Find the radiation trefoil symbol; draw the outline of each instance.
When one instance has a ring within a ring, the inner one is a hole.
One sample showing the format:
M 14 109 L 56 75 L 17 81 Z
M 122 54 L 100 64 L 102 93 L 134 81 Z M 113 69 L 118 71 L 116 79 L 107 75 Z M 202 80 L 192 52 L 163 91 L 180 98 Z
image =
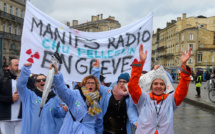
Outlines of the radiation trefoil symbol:
M 30 50 L 29 48 L 26 52 L 26 54 L 30 55 L 30 58 L 27 59 L 28 62 L 33 63 L 34 63 L 34 62 L 33 58 L 39 59 L 40 57 L 39 53 L 37 52 L 36 51 L 33 55 L 32 52 L 31 48 Z

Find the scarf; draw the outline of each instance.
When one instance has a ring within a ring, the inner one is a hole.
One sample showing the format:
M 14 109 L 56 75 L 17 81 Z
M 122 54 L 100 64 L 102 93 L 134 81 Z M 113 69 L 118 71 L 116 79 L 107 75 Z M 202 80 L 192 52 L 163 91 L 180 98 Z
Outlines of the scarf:
M 100 99 L 100 95 L 99 91 L 89 92 L 84 85 L 82 88 L 81 87 L 83 93 L 86 98 L 86 102 L 88 107 L 89 107 L 88 109 L 88 113 L 93 116 L 96 114 L 99 114 L 101 111 L 101 109 L 98 103 L 98 102 Z
M 43 90 L 41 90 L 41 89 L 37 87 L 32 90 L 33 91 L 34 91 L 36 95 L 42 98 Z M 47 103 L 53 96 L 54 98 L 56 94 L 51 90 L 49 93 L 45 103 Z
M 165 100 L 169 94 L 163 94 L 159 96 L 156 95 L 151 92 L 149 94 L 151 99 L 153 100 L 153 97 L 155 101 L 156 99 L 157 103 L 158 104 L 163 100 Z
M 112 91 L 115 99 L 117 100 L 121 100 L 125 97 L 129 95 L 128 91 L 126 90 L 124 91 L 118 88 L 117 84 L 116 87 L 115 85 Z

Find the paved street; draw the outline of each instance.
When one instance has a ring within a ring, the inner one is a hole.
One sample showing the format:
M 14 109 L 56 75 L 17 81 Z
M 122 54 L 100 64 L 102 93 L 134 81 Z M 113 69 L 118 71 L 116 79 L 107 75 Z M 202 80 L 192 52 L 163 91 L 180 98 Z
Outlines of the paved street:
M 209 109 L 214 109 L 215 112 L 215 103 L 211 102 L 208 97 L 208 90 L 203 88 L 206 86 L 206 82 L 203 82 L 201 88 L 201 98 L 196 98 L 195 95 L 197 94 L 195 85 L 194 83 L 190 83 L 189 88 L 189 90 L 187 96 L 186 95 L 185 101 L 187 101 L 191 102 L 191 103 L 199 106 L 206 107 Z M 178 84 L 176 83 L 175 83 L 172 85 L 176 88 Z
M 185 102 L 183 102 L 174 113 L 174 130 L 175 134 L 214 134 L 215 132 L 215 113 L 207 110 L 208 109 L 203 109 L 196 106 L 194 106 Z
M 196 93 L 196 88 L 194 83 L 191 83 L 189 87 L 189 91 L 187 96 L 184 101 L 178 108 L 175 112 L 174 117 L 174 128 L 175 134 L 214 134 L 215 132 L 215 110 L 214 112 L 215 107 L 215 103 L 213 103 L 209 100 L 208 95 L 208 90 L 203 88 L 206 86 L 206 82 L 202 82 L 201 93 L 201 98 L 197 98 L 195 97 Z M 178 83 L 174 83 L 173 86 L 176 87 Z

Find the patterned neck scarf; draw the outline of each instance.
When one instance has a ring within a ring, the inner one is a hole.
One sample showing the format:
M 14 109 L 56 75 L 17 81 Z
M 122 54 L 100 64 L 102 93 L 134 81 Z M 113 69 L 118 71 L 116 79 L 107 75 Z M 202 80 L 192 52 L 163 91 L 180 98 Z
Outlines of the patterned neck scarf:
M 100 94 L 98 90 L 97 90 L 93 92 L 89 92 L 84 85 L 82 88 L 81 87 L 83 93 L 86 98 L 86 102 L 88 107 L 89 107 L 88 109 L 88 113 L 93 116 L 96 114 L 99 114 L 101 111 L 101 109 L 98 103 L 98 102 L 100 98 Z

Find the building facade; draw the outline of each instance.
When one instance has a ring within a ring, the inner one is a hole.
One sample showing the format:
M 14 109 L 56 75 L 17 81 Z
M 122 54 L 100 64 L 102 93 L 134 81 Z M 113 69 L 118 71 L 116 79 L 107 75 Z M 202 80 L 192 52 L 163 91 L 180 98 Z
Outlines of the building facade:
M 88 22 L 82 24 L 78 24 L 78 20 L 73 20 L 73 23 L 71 27 L 69 21 L 68 23 L 67 21 L 67 26 L 70 26 L 70 27 L 81 31 L 90 32 L 100 32 L 107 31 L 119 28 L 121 27 L 121 23 L 120 25 L 119 21 L 115 20 L 115 17 L 111 16 L 110 16 L 107 18 L 103 19 L 103 14 L 99 14 L 101 15 L 93 16 L 92 15 L 91 20 L 92 21 Z
M 206 17 L 202 16 L 192 17 L 187 18 L 185 12 L 182 16 L 182 18 L 178 16 L 177 20 L 173 20 L 167 23 L 166 27 L 163 29 L 158 29 L 154 35 L 153 33 L 152 48 L 152 67 L 157 64 L 160 64 L 164 66 L 164 68 L 169 69 L 176 74 L 180 72 L 179 70 L 181 65 L 180 60 L 181 55 L 183 51 L 188 51 L 189 47 L 192 47 L 191 57 L 187 64 L 194 70 L 198 69 L 204 72 L 205 70 L 211 71 L 215 71 L 213 67 L 213 63 L 212 61 L 214 57 L 215 53 L 215 17 Z
M 24 19 L 24 14 L 26 2 L 26 0 L 0 0 L 0 44 L 0 56 L 1 60 L 0 64 L 8 64 L 10 59 L 15 58 L 19 58 L 21 45 L 21 36 Z

